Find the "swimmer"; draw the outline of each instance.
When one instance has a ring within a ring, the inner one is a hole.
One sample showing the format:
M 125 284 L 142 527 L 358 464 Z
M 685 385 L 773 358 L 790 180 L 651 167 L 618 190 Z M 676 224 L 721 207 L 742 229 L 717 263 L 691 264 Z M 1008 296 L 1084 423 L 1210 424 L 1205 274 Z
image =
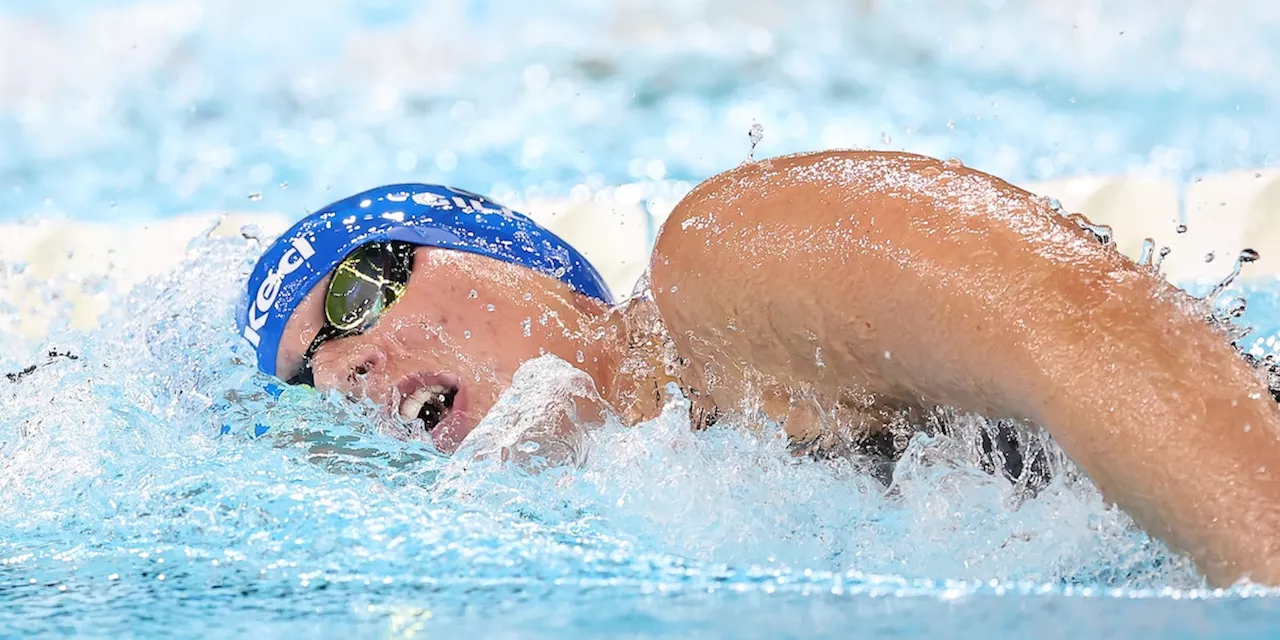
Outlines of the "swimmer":
M 444 452 L 454 452 L 509 385 L 521 363 L 544 354 L 556 355 L 589 375 L 605 408 L 632 424 L 659 414 L 665 385 L 674 381 L 690 399 L 695 427 L 753 406 L 781 424 L 796 443 L 870 439 L 895 419 L 943 407 L 1042 426 L 1111 499 L 1153 535 L 1190 555 L 1211 583 L 1280 582 L 1280 412 L 1260 369 L 1246 362 L 1221 331 L 1204 321 L 1202 305 L 1052 209 L 1046 201 L 992 176 L 949 162 L 903 153 L 830 150 L 750 162 L 708 179 L 683 198 L 662 227 L 651 259 L 647 292 L 618 305 L 600 276 L 576 250 L 531 221 L 476 194 L 435 185 L 392 185 L 340 200 L 301 221 L 268 247 L 250 278 L 238 321 L 265 374 L 370 400 L 415 425 Z

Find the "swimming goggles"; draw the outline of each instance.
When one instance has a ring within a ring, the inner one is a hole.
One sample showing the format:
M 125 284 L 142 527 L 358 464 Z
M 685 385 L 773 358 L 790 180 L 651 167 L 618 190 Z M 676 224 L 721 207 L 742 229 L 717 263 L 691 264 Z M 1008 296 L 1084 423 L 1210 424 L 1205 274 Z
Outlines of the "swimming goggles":
M 311 367 L 311 359 L 320 346 L 331 340 L 359 335 L 371 329 L 377 322 L 403 294 L 407 287 L 412 267 L 415 245 L 403 242 L 375 242 L 360 247 L 348 255 L 335 269 L 326 289 L 324 301 L 325 322 L 304 354 L 301 368 L 287 383 L 314 386 L 314 373 Z

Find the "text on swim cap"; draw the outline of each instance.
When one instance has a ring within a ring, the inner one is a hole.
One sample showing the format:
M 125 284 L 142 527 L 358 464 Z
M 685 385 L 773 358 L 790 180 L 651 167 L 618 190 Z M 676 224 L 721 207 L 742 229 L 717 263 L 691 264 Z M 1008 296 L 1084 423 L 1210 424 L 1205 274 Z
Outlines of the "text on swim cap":
M 261 340 L 258 332 L 266 323 L 268 311 L 275 302 L 285 277 L 293 272 L 315 253 L 310 243 L 305 238 L 299 237 L 291 241 L 291 247 L 281 257 L 276 269 L 269 272 L 257 290 L 255 298 L 251 300 L 248 312 L 248 322 L 242 335 L 257 349 Z

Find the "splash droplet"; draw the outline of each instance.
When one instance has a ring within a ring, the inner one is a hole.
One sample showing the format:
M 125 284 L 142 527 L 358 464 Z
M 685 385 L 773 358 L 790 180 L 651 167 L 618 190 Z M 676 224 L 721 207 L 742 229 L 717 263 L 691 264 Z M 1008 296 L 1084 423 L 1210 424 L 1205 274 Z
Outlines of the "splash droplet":
M 263 200 L 263 196 L 260 192 L 249 193 L 248 198 L 249 200 L 255 202 Z
M 246 224 L 241 226 L 240 233 L 245 239 L 260 240 L 262 233 L 261 228 L 255 224 Z
M 468 295 L 468 299 L 475 299 L 478 297 L 478 293 L 475 289 L 471 289 Z
M 952 169 L 962 168 L 964 166 L 962 161 L 960 159 L 952 157 L 944 161 L 943 164 L 946 167 Z
M 1144 238 L 1140 254 L 1137 263 L 1140 266 L 1149 266 L 1152 262 L 1155 245 L 1154 240 L 1150 238 Z
M 1160 248 L 1157 259 L 1153 262 L 1153 270 L 1158 273 L 1159 272 L 1163 262 L 1171 252 L 1171 248 L 1166 246 Z
M 469 330 L 465 330 L 464 333 L 464 338 L 466 339 L 470 339 L 471 337 L 471 331 Z
M 1241 297 L 1233 297 L 1224 303 L 1222 309 L 1222 316 L 1228 318 L 1237 319 L 1243 316 L 1247 309 L 1247 302 L 1245 298 Z
M 1205 259 L 1204 258 L 1205 263 L 1212 263 L 1215 258 L 1215 254 L 1214 252 L 1210 252 L 1206 254 Z
M 1183 224 L 1178 224 L 1175 229 L 1176 233 L 1181 234 L 1186 233 L 1187 229 L 1187 225 Z
M 749 130 L 748 135 L 751 144 L 748 156 L 748 161 L 754 161 L 754 152 L 757 146 L 763 140 L 764 130 L 762 124 L 758 123 L 753 123 Z
M 486 305 L 486 310 L 489 312 L 494 312 L 496 309 L 495 305 L 491 304 Z
M 1260 254 L 1257 251 L 1247 247 L 1246 249 L 1242 250 L 1239 256 L 1239 260 L 1244 263 L 1251 263 L 1256 261 L 1260 258 Z
M 1113 246 L 1113 233 L 1111 228 L 1106 225 L 1095 224 L 1090 221 L 1082 213 L 1075 213 L 1067 217 L 1080 228 L 1089 233 L 1100 243 L 1105 246 Z

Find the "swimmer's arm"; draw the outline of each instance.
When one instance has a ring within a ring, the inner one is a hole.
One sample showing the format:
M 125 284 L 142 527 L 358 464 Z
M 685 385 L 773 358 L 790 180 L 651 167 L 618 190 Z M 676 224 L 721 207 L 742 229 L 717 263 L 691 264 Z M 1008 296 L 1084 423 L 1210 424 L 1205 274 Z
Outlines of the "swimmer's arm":
M 993 317 L 982 323 L 980 312 L 952 315 L 927 328 L 903 321 L 904 338 L 920 340 L 925 351 L 902 363 L 903 384 L 947 403 L 1002 416 L 1033 420 L 1047 429 L 1104 493 L 1148 532 L 1190 555 L 1211 582 L 1225 586 L 1241 578 L 1280 585 L 1280 414 L 1259 374 L 1236 353 L 1226 337 L 1203 321 L 1204 307 L 1109 248 L 1089 245 L 1083 251 L 1044 234 L 1029 234 L 1016 240 L 1025 246 L 986 259 L 999 273 L 971 271 L 975 253 L 936 251 L 934 267 L 973 278 L 963 287 L 953 282 L 904 291 L 926 305 L 959 309 L 976 297 Z M 1043 205 L 1028 195 L 1013 199 L 1031 215 Z M 964 290 L 957 298 L 947 288 Z
M 849 382 L 890 401 L 944 404 L 994 417 L 1032 420 L 1047 428 L 1104 493 L 1151 533 L 1190 554 L 1211 581 L 1226 585 L 1247 574 L 1255 581 L 1280 584 L 1280 414 L 1259 377 L 1201 317 L 1204 310 L 1145 269 L 1093 239 L 1032 195 L 985 174 L 909 154 L 833 151 L 748 164 L 707 181 L 684 199 L 664 225 L 651 271 L 659 305 L 674 337 L 689 351 L 689 336 L 716 336 L 723 362 L 750 361 L 782 381 L 807 382 L 830 397 Z M 734 318 L 737 330 L 721 330 L 726 318 Z
M 919 316 L 897 321 L 897 353 L 885 374 L 923 398 L 997 416 L 1032 420 L 1046 428 L 1105 494 L 1148 532 L 1190 555 L 1211 582 L 1226 586 L 1245 576 L 1257 582 L 1280 585 L 1280 413 L 1260 376 L 1203 317 L 1204 307 L 1107 246 L 1060 237 L 1052 228 L 1028 232 L 1044 204 L 1009 187 L 1010 205 L 1028 211 L 997 222 L 970 247 L 921 247 L 932 260 L 920 281 L 898 294 L 886 290 L 887 304 L 922 308 Z M 953 310 L 959 313 L 931 316 L 924 308 Z M 891 299 L 895 295 L 912 296 L 914 301 Z
M 1118 308 L 1111 310 L 1124 317 L 1109 323 L 1104 312 L 1094 340 L 1064 344 L 1043 356 L 1076 364 L 1075 371 L 1060 370 L 1053 379 L 1060 387 L 1029 398 L 1023 411 L 1045 426 L 1107 496 L 1123 508 L 1151 534 L 1188 553 L 1211 582 L 1226 586 L 1243 577 L 1266 584 L 1280 584 L 1280 418 L 1275 403 L 1256 372 L 1226 344 L 1226 339 L 1202 323 L 1189 323 L 1175 310 L 1157 301 L 1139 317 Z

